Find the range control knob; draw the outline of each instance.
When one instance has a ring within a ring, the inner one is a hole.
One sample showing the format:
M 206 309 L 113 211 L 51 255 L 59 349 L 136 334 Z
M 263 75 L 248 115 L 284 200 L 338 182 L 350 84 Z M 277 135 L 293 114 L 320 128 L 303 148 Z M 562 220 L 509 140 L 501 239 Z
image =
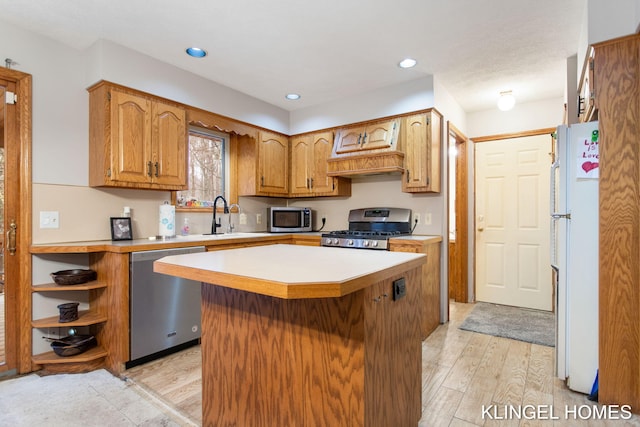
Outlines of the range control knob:
M 349 246 L 353 246 L 354 245 L 354 241 L 351 239 L 349 239 L 347 243 Z
M 368 240 L 364 240 L 363 242 L 363 246 L 366 247 L 370 246 L 369 245 L 369 241 Z
M 334 238 L 333 240 L 333 244 L 337 245 L 339 244 L 339 240 L 338 238 Z
M 378 245 L 378 241 L 373 241 L 372 244 L 373 247 L 377 247 Z

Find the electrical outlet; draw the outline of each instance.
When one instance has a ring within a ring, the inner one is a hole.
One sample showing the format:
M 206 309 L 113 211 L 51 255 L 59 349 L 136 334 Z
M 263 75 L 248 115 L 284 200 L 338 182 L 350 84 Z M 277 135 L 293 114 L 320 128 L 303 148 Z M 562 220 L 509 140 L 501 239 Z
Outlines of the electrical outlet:
M 419 224 L 420 224 L 421 220 L 421 216 L 420 213 L 415 213 L 414 216 L 414 223 Z
M 262 224 L 262 214 L 258 213 L 257 215 L 256 213 L 256 224 Z
M 401 278 L 394 281 L 393 282 L 393 300 L 395 301 L 405 296 L 406 294 L 406 283 L 405 278 Z
M 247 223 L 247 215 L 245 213 L 241 213 L 239 216 L 239 224 L 242 225 L 246 225 Z
M 431 225 L 432 223 L 432 217 L 431 213 L 426 213 L 425 216 L 425 224 L 427 225 Z
M 40 229 L 48 228 L 57 229 L 59 228 L 59 211 L 40 211 Z

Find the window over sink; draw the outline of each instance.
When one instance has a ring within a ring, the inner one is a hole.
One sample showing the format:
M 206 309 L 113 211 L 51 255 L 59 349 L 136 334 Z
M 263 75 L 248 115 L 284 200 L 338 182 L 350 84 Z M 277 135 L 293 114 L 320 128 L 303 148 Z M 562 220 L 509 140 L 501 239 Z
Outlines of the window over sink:
M 225 193 L 225 180 L 228 167 L 227 145 L 229 140 L 229 135 L 190 125 L 188 143 L 188 168 L 187 172 L 188 190 L 176 191 L 176 204 L 178 208 L 193 209 L 212 207 L 216 196 Z

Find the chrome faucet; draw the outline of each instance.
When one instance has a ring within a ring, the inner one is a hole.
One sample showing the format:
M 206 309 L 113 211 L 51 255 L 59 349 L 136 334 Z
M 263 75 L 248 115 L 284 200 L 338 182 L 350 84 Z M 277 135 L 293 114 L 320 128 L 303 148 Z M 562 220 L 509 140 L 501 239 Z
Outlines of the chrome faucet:
M 238 213 L 240 213 L 240 206 L 236 203 L 229 205 L 229 215 L 227 232 L 230 234 L 233 233 L 234 228 L 235 228 L 231 220 L 231 212 L 234 207 L 235 207 L 238 209 Z
M 216 212 L 217 204 L 219 199 L 222 199 L 224 205 L 223 212 L 223 213 L 228 214 L 229 210 L 226 199 L 221 195 L 215 198 L 213 205 L 213 220 L 211 230 L 211 234 L 224 234 L 222 233 L 217 233 L 217 228 L 221 227 L 221 220 L 217 221 L 216 220 Z

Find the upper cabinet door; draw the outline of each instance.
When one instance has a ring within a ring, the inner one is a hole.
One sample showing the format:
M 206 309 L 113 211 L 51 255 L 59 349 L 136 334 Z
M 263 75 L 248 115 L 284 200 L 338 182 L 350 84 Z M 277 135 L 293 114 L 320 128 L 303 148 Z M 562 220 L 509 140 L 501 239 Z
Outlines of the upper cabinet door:
M 331 177 L 327 175 L 328 171 L 327 160 L 331 158 L 333 146 L 333 132 L 325 132 L 312 135 L 312 148 L 311 152 L 312 156 L 310 164 L 310 188 L 313 193 L 325 193 L 330 194 L 335 191 L 337 178 Z
M 260 132 L 259 149 L 259 161 L 260 191 L 266 193 L 288 195 L 288 164 L 289 160 L 288 155 L 289 149 L 288 138 L 284 136 L 265 132 Z
M 354 152 L 360 150 L 363 137 L 366 129 L 362 126 L 358 127 L 342 129 L 338 131 L 336 139 L 336 145 L 335 150 L 336 154 L 341 154 Z
M 391 149 L 396 142 L 398 129 L 399 124 L 397 120 L 392 120 L 390 121 L 382 122 L 369 125 L 365 128 L 365 132 L 363 136 L 362 149 L 364 150 Z
M 404 164 L 405 171 L 402 181 L 402 191 L 412 193 L 427 192 L 438 193 L 441 188 L 441 181 L 440 177 L 441 169 L 441 146 L 442 120 L 440 114 L 433 110 L 427 113 L 408 116 L 403 118 L 401 134 L 401 144 L 405 153 Z
M 294 136 L 291 145 L 291 195 L 307 195 L 311 193 L 310 183 L 311 177 L 310 175 L 312 168 L 310 163 L 313 162 L 312 143 L 312 135 Z
M 140 97 L 112 90 L 111 95 L 111 136 L 110 140 L 111 156 L 111 167 L 110 174 L 111 180 L 137 183 L 150 181 L 151 166 L 149 162 L 152 156 L 151 137 L 151 101 Z
M 187 165 L 186 152 L 187 131 L 186 126 L 186 114 L 184 110 L 164 103 L 157 102 L 153 104 L 152 139 L 155 143 L 154 147 L 152 181 L 161 185 L 181 185 L 186 182 L 186 169 Z

